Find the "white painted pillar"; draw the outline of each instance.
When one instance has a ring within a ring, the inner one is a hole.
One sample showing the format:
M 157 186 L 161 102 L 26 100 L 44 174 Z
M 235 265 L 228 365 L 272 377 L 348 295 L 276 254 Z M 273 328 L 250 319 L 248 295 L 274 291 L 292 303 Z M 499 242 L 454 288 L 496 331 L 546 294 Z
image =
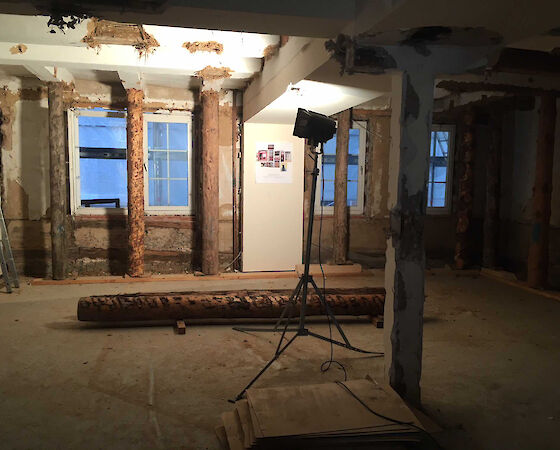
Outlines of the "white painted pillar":
M 386 299 L 384 318 L 385 370 L 389 383 L 403 397 L 415 404 L 420 405 L 420 382 L 422 362 L 422 349 L 425 259 L 423 238 L 430 136 L 433 100 L 434 80 L 431 71 L 414 70 L 394 74 L 392 82 L 392 100 L 391 139 L 389 165 L 388 207 L 390 211 L 390 236 L 387 242 L 385 276 Z

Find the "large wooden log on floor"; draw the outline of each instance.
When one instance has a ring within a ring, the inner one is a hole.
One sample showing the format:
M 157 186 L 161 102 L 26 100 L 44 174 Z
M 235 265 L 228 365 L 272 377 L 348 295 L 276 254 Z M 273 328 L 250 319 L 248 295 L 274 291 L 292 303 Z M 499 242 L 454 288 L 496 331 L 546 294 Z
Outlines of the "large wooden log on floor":
M 151 293 L 126 294 L 82 297 L 79 301 L 77 311 L 78 319 L 82 321 L 99 321 L 103 322 L 160 320 L 238 318 L 278 318 L 291 295 L 292 290 L 243 291 Z M 384 288 L 364 288 L 362 289 L 326 289 L 326 298 L 335 315 L 346 315 L 355 316 L 366 315 L 375 316 L 383 314 L 385 292 Z M 308 299 L 307 315 L 323 315 L 325 312 L 316 294 L 312 293 Z M 293 309 L 294 318 L 299 315 L 299 301 Z

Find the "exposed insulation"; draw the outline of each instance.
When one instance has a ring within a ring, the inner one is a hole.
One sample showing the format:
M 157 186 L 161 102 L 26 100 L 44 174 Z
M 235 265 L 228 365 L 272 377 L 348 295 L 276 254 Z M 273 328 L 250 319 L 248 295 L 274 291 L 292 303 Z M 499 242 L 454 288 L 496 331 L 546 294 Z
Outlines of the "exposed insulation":
M 187 49 L 190 53 L 201 52 L 209 52 L 219 54 L 223 53 L 223 46 L 220 42 L 214 41 L 197 41 L 193 42 L 185 42 L 182 46 Z
M 205 68 L 195 73 L 195 75 L 200 78 L 204 80 L 215 80 L 227 78 L 230 78 L 233 71 L 228 67 L 218 67 L 206 66 Z
M 265 60 L 266 61 L 278 53 L 280 46 L 279 44 L 272 44 L 268 46 L 263 50 L 263 56 Z
M 15 45 L 10 48 L 10 53 L 14 55 L 17 54 L 21 54 L 26 52 L 27 50 L 27 46 L 24 44 L 17 44 L 19 45 Z
M 145 31 L 142 25 L 116 22 L 92 18 L 87 24 L 88 33 L 82 38 L 82 42 L 86 43 L 89 47 L 99 49 L 102 44 L 123 45 L 130 45 L 135 47 L 138 51 L 140 56 L 144 56 L 153 52 L 159 45 L 158 41 L 151 35 Z

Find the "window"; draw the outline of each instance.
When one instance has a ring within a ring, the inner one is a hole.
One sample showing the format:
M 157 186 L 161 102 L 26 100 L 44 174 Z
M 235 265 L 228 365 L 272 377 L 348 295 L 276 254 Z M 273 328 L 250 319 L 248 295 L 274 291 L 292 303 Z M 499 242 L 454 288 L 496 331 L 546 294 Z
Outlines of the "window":
M 170 211 L 187 212 L 191 210 L 191 165 L 190 136 L 190 116 L 150 114 L 144 114 L 144 125 L 145 166 L 147 170 L 145 177 L 145 189 L 146 209 L 153 212 L 162 211 L 169 213 Z
M 101 210 L 127 207 L 127 178 L 126 155 L 126 119 L 124 113 L 112 111 L 78 111 L 69 112 L 69 130 L 70 142 L 74 144 L 68 147 L 74 150 L 70 156 L 71 164 L 71 172 L 73 180 L 71 192 L 73 210 L 84 210 L 88 212 L 95 210 Z
M 434 125 L 431 132 L 430 152 L 429 163 L 429 174 L 427 188 L 427 210 L 431 213 L 449 213 L 451 204 L 452 170 L 452 163 L 454 147 L 454 126 Z
M 126 121 L 125 112 L 97 110 L 70 110 L 68 114 L 70 153 L 71 195 L 72 211 L 81 214 L 121 212 L 127 207 Z M 184 214 L 191 212 L 191 148 L 190 115 L 160 114 L 144 114 L 145 209 L 148 214 Z
M 350 214 L 361 214 L 363 210 L 364 166 L 365 157 L 366 123 L 354 121 L 353 128 L 349 132 L 347 194 L 347 204 L 350 209 Z M 319 160 L 319 167 L 323 173 L 319 176 L 317 189 L 316 208 L 316 212 L 320 211 L 321 203 L 323 207 L 323 211 L 331 214 L 334 210 L 334 190 L 336 155 L 336 134 L 333 138 L 324 144 L 324 153 Z M 321 197 L 322 189 L 322 181 L 324 184 L 323 194 Z

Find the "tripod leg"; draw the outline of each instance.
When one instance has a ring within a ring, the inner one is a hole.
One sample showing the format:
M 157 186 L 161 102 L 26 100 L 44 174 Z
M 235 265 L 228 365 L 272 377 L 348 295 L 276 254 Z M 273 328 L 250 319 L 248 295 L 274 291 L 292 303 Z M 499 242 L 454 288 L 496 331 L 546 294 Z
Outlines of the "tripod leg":
M 297 337 L 299 335 L 295 334 L 283 347 L 276 351 L 273 357 L 261 370 L 247 385 L 237 396 L 234 401 L 230 400 L 231 403 L 235 403 L 237 401 L 241 399 L 246 392 L 264 373 L 281 355 L 288 347 Z
M 295 299 L 298 297 L 301 290 L 302 285 L 303 281 L 303 278 L 300 278 L 296 287 L 292 293 L 288 302 L 284 308 L 281 315 L 276 323 L 273 330 L 277 330 L 281 322 L 283 321 L 287 311 L 288 307 L 293 304 Z
M 324 297 L 323 293 L 318 287 L 315 282 L 313 278 L 310 279 L 311 283 L 315 290 L 328 315 L 333 322 L 335 326 L 339 332 L 342 338 L 347 345 L 351 347 L 351 345 L 338 321 L 333 313 Z

